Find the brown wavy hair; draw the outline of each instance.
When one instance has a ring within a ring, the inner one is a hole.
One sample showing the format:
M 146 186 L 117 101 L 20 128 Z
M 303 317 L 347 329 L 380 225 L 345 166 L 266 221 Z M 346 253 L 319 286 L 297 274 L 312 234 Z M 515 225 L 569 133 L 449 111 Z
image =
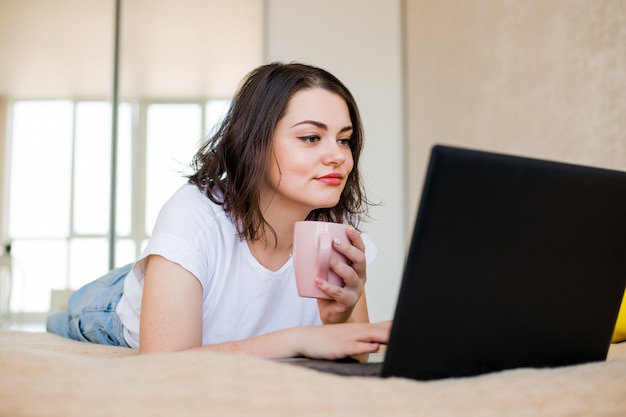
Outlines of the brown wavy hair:
M 264 239 L 266 227 L 276 236 L 270 225 L 265 221 L 260 206 L 260 189 L 266 173 L 268 158 L 276 125 L 284 115 L 291 97 L 300 90 L 321 88 L 341 96 L 347 104 L 353 129 L 350 145 L 354 166 L 337 205 L 333 207 L 315 209 L 309 213 L 306 220 L 316 220 L 347 223 L 356 227 L 367 214 L 368 202 L 363 188 L 358 165 L 363 145 L 363 128 L 357 105 L 351 93 L 339 79 L 323 69 L 299 63 L 272 63 L 255 68 L 244 79 L 233 99 L 225 117 L 217 129 L 195 155 L 192 164 L 193 174 L 188 176 L 189 182 L 198 186 L 211 201 L 221 205 L 236 225 L 240 238 L 253 240 Z

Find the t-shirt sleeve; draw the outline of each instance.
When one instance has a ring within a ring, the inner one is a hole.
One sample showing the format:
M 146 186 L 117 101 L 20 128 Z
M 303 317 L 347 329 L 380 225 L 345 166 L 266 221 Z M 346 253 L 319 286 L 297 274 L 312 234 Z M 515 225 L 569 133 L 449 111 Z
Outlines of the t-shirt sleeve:
M 164 205 L 159 213 L 150 239 L 141 256 L 135 264 L 133 270 L 137 279 L 142 280 L 145 276 L 145 272 L 147 257 L 151 255 L 159 255 L 170 261 L 180 265 L 195 276 L 205 288 L 208 277 L 212 276 L 211 268 L 214 267 L 214 262 L 208 262 L 217 256 L 215 243 L 221 240 L 216 236 L 211 239 L 211 235 L 219 233 L 215 217 L 216 213 L 212 210 L 212 203 L 192 185 L 187 185 L 177 192 Z

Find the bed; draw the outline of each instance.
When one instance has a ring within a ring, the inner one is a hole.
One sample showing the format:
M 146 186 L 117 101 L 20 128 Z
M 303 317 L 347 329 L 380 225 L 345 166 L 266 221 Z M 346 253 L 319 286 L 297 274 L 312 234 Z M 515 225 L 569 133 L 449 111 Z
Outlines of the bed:
M 553 369 L 517 369 L 474 377 L 424 382 L 395 378 L 386 379 L 332 375 L 288 364 L 239 355 L 204 352 L 185 352 L 169 354 L 140 355 L 129 349 L 88 344 L 65 339 L 52 334 L 10 330 L 1 330 L 0 335 L 0 416 L 175 416 L 347 416 L 445 416 L 456 415 L 479 416 L 591 416 L 626 415 L 626 343 L 611 344 L 607 361 Z

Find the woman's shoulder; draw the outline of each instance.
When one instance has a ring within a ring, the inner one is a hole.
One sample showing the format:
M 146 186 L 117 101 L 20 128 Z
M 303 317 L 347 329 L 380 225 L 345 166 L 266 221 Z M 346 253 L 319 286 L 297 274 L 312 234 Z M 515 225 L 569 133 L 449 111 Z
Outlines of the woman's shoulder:
M 222 206 L 212 201 L 203 190 L 194 184 L 187 183 L 181 186 L 164 205 L 162 209 L 167 209 L 182 210 L 187 213 L 191 211 L 198 211 L 217 216 L 223 216 L 225 213 Z
M 228 227 L 232 227 L 232 223 L 225 212 L 222 206 L 210 200 L 206 194 L 194 184 L 184 184 L 178 189 L 162 207 L 155 225 L 155 229 L 159 229 L 162 225 L 169 229 L 172 226 L 176 228 L 187 227 L 191 230 L 199 230 L 208 227 L 218 226 L 219 228 Z

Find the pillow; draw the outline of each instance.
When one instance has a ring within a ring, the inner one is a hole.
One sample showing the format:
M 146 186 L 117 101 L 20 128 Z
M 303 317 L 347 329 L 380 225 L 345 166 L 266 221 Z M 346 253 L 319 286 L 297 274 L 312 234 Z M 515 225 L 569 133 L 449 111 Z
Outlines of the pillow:
M 626 340 L 626 291 L 624 295 L 618 316 L 616 324 L 612 338 L 612 343 L 620 342 Z

